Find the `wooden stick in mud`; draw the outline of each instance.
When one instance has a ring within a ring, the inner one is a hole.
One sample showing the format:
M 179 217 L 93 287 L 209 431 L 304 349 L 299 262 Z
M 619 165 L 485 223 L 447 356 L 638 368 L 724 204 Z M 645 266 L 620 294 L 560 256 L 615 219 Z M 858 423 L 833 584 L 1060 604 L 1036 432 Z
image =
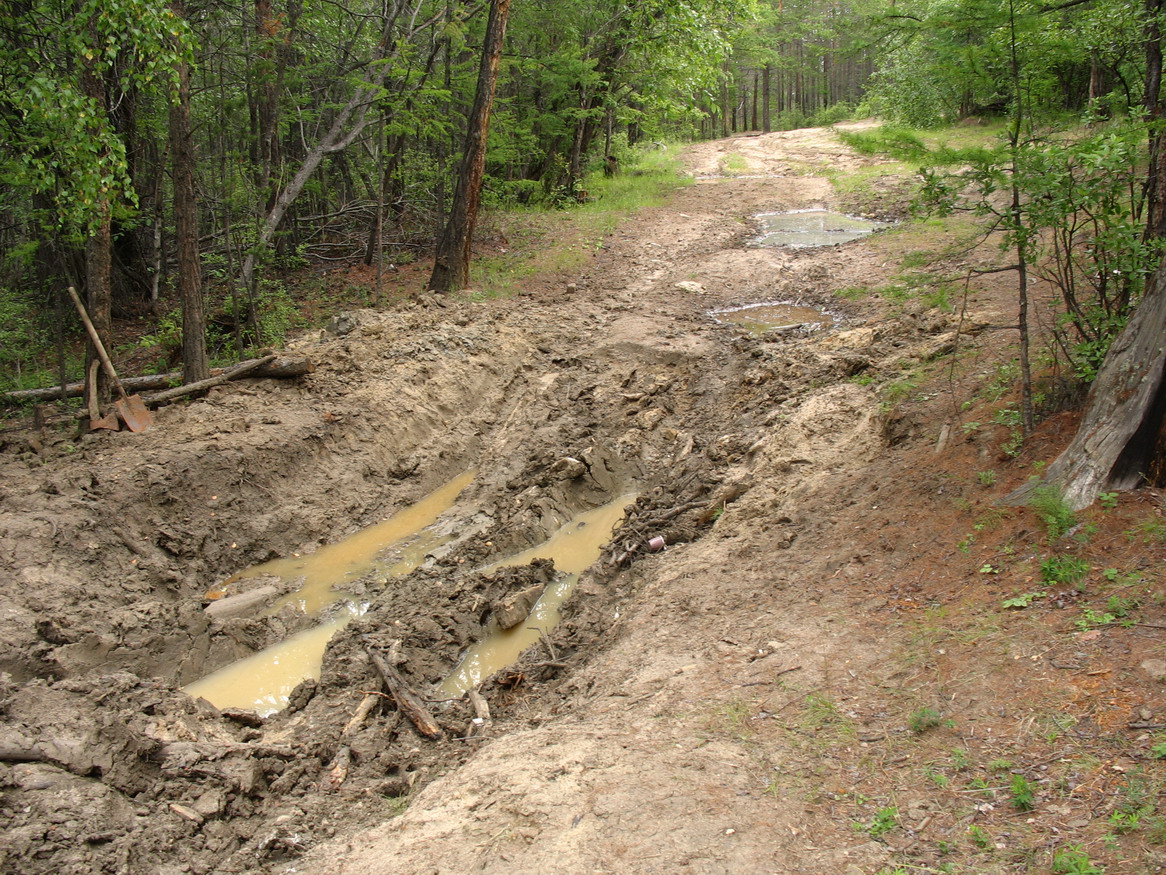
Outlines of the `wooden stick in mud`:
M 420 734 L 429 739 L 436 740 L 443 737 L 443 731 L 415 693 L 413 693 L 399 673 L 379 654 L 366 647 L 366 651 L 400 710 L 409 718 Z
M 354 734 L 359 730 L 370 712 L 382 695 L 378 693 L 366 693 L 355 710 L 352 717 L 341 732 L 341 740 L 345 739 Z
M 181 397 L 210 389 L 215 386 L 238 378 L 276 360 L 275 354 L 258 359 L 242 363 L 218 375 L 199 381 L 163 391 L 149 397 L 145 402 L 148 407 L 155 408 Z

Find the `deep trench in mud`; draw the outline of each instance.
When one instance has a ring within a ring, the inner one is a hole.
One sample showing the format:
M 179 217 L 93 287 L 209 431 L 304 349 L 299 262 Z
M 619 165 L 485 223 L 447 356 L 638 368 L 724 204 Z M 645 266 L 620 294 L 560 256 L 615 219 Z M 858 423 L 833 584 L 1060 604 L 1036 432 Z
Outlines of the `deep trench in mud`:
M 110 452 L 111 438 L 86 439 L 81 453 L 44 472 L 26 496 L 7 494 L 9 507 L 36 506 L 36 513 L 5 516 L 8 549 L 28 588 L 5 601 L 3 746 L 15 764 L 5 777 L 30 804 L 14 815 L 12 857 L 29 873 L 118 857 L 139 871 L 160 855 L 210 860 L 222 871 L 254 871 L 302 852 L 295 839 L 313 813 L 334 807 L 328 784 L 395 800 L 472 754 L 483 721 L 461 688 L 476 686 L 491 709 L 489 733 L 504 731 L 515 703 L 556 699 L 555 686 L 603 643 L 629 585 L 616 574 L 661 538 L 674 545 L 696 537 L 713 522 L 720 481 L 725 465 L 746 451 L 745 437 L 723 438 L 723 396 L 739 360 L 720 354 L 723 369 L 701 364 L 733 341 L 717 331 L 678 340 L 629 315 L 586 360 L 570 353 L 574 338 L 548 340 L 504 324 L 451 326 L 439 315 L 401 332 L 401 316 L 368 313 L 353 336 L 313 342 L 322 362 L 309 395 L 298 385 L 265 386 L 259 408 L 246 391 L 161 412 L 159 428 L 139 437 L 133 458 Z M 305 600 L 295 595 L 296 575 L 231 579 L 256 563 L 327 555 L 328 545 L 398 512 L 472 467 L 477 473 L 458 489 L 456 513 L 440 516 L 416 568 L 398 576 L 381 566 L 354 566 Z M 222 711 L 178 688 L 286 641 L 313 635 L 330 639 L 319 670 L 270 708 Z M 518 643 L 517 664 L 488 676 L 467 655 L 525 593 L 576 589 L 551 634 Z M 539 545 L 583 514 L 631 502 L 630 518 L 599 562 L 559 570 L 542 558 L 516 566 L 494 565 Z M 383 696 L 373 654 L 389 662 L 432 711 L 442 737 L 421 747 L 409 718 Z M 348 623 L 321 627 L 333 589 L 361 610 Z M 42 823 L 66 816 L 65 847 L 43 855 Z M 52 578 L 64 602 L 38 602 L 34 587 Z M 215 606 L 262 590 L 262 596 L 240 610 L 216 611 Z M 377 359 L 345 352 L 380 339 Z M 462 685 L 440 693 L 437 685 L 461 670 Z M 378 694 L 357 726 L 349 723 L 372 693 Z M 354 822 L 382 817 L 376 808 L 353 813 Z

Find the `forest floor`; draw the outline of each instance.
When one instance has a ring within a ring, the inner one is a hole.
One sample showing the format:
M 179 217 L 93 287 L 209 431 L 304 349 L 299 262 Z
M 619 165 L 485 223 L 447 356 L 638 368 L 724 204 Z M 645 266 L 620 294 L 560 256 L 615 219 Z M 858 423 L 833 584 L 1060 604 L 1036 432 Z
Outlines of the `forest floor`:
M 851 153 L 830 130 L 814 129 L 698 143 L 684 154 L 695 181 L 611 231 L 578 268 L 534 274 L 513 297 L 418 297 L 354 314 L 344 332 L 317 332 L 288 346 L 317 365 L 299 381 L 241 381 L 160 411 L 150 432 L 8 436 L 0 467 L 0 870 L 25 873 L 751 872 L 856 875 L 899 872 L 1151 873 L 1166 868 L 1166 522 L 1157 490 L 1110 496 L 1072 518 L 997 501 L 1052 459 L 1072 434 L 1076 413 L 1056 409 L 1058 381 L 1042 383 L 1050 411 L 1026 445 L 1016 442 L 1015 290 L 1007 273 L 976 278 L 961 301 L 935 279 L 997 262 L 994 245 L 970 246 L 964 224 L 906 221 L 910 181 L 897 167 Z M 203 593 L 242 568 L 273 556 L 310 552 L 386 516 L 469 468 L 477 473 L 449 520 L 454 541 L 419 570 L 397 582 L 365 577 L 350 586 L 370 609 L 331 642 L 320 680 L 299 686 L 288 709 L 261 721 L 193 700 L 177 687 L 311 623 L 293 611 L 210 618 Z M 606 559 L 586 574 L 550 640 L 481 688 L 491 719 L 479 725 L 468 701 L 432 707 L 444 737 L 428 741 L 386 698 L 346 733 L 358 704 L 381 686 L 366 651 L 386 653 L 412 688 L 426 694 L 482 629 L 484 606 L 546 574 L 545 567 L 491 574 L 467 570 L 540 540 L 576 513 L 633 490 L 640 495 Z M 844 246 L 797 250 L 748 247 L 753 214 L 817 206 L 905 222 Z M 792 300 L 831 315 L 816 329 L 755 334 L 712 319 L 713 308 Z M 503 234 L 507 248 L 583 245 L 553 236 Z M 659 534 L 669 547 L 648 553 L 643 542 Z

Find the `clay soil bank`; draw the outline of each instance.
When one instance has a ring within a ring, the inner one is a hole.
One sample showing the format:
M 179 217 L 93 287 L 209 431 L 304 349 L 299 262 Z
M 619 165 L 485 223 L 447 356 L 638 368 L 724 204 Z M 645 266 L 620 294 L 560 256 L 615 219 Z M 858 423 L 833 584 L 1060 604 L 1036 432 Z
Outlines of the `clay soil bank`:
M 697 144 L 684 159 L 697 180 L 615 230 L 576 276 L 538 276 L 511 299 L 418 297 L 395 308 L 355 311 L 339 330 L 302 337 L 289 348 L 316 361 L 315 373 L 295 381 L 244 381 L 162 410 L 149 433 L 52 437 L 40 453 L 13 439 L 0 459 L 0 816 L 0 870 L 27 873 L 772 872 L 776 873 L 1053 872 L 1071 858 L 1130 875 L 1162 870 L 1166 646 L 1161 586 L 1166 526 L 1158 493 L 1146 489 L 1084 512 L 1072 536 L 1051 540 L 1037 514 L 994 504 L 1066 442 L 1075 414 L 1055 413 L 1019 454 L 1008 452 L 1013 293 L 1002 278 L 973 283 L 965 312 L 899 293 L 906 259 L 945 273 L 995 257 L 992 246 L 952 255 L 953 230 L 910 223 L 845 246 L 799 251 L 745 248 L 752 213 L 816 207 L 905 219 L 903 182 L 846 149 L 830 130 L 815 129 Z M 471 467 L 479 473 L 444 523 L 453 539 L 415 573 L 395 581 L 370 573 L 346 587 L 370 608 L 331 643 L 320 680 L 299 686 L 288 709 L 266 720 L 219 711 L 178 691 L 179 686 L 312 624 L 294 609 L 210 617 L 202 594 L 240 569 L 272 557 L 312 551 L 385 517 Z M 388 662 L 425 697 L 515 592 L 548 583 L 556 572 L 544 563 L 485 575 L 471 569 L 541 540 L 574 515 L 630 490 L 640 495 L 600 564 L 584 575 L 556 633 L 480 689 L 490 716 L 467 700 L 429 705 L 443 734 L 426 739 L 383 690 L 371 653 Z M 717 308 L 779 299 L 830 311 L 832 326 L 752 335 L 708 317 Z M 831 181 L 862 170 L 873 181 L 843 197 Z M 1047 579 L 1050 560 L 1078 562 L 1079 578 Z

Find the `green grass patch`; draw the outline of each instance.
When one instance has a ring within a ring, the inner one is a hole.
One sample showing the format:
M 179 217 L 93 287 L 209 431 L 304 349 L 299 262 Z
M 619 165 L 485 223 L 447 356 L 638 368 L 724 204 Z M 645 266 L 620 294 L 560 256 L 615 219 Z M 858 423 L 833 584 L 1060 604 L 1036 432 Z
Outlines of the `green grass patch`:
M 497 227 L 511 243 L 507 252 L 477 258 L 471 265 L 472 301 L 506 297 L 523 291 L 525 280 L 540 273 L 569 274 L 580 270 L 597 250 L 603 247 L 605 237 L 642 209 L 661 205 L 672 191 L 691 182 L 691 178 L 682 174 L 679 159 L 680 146 L 674 144 L 661 149 L 653 145 L 635 151 L 625 157 L 621 172 L 610 177 L 597 172 L 588 176 L 583 187 L 586 196 L 580 202 L 568 201 L 557 206 L 515 207 L 491 210 L 483 219 L 483 225 Z

